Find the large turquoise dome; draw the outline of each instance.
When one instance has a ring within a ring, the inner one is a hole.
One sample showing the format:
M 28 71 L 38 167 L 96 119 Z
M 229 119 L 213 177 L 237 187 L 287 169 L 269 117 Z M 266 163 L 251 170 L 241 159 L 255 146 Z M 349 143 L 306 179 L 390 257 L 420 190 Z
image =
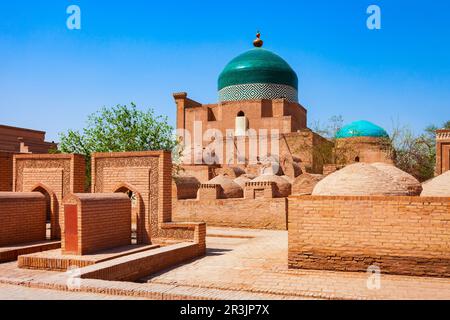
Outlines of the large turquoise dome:
M 368 137 L 385 138 L 389 137 L 388 133 L 382 128 L 368 121 L 362 120 L 360 121 L 356 121 L 349 124 L 345 126 L 337 132 L 336 137 L 337 139 L 357 137 Z
M 276 54 L 260 47 L 256 47 L 240 55 L 230 61 L 220 75 L 218 80 L 219 100 L 224 101 L 254 100 L 265 99 L 277 99 L 284 98 L 290 101 L 298 102 L 298 78 L 296 74 L 286 61 Z

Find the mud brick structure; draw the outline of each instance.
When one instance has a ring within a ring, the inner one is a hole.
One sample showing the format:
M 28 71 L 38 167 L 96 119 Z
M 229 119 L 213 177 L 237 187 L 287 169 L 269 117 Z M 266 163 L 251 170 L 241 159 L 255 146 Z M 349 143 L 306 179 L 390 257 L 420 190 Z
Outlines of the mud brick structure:
M 3 192 L 12 191 L 13 183 L 13 155 L 12 153 L 4 152 L 0 152 L 0 192 L 3 191 Z
M 146 152 L 98 153 L 92 154 L 92 193 L 110 193 L 125 192 L 133 194 L 136 202 L 137 244 L 150 244 L 153 240 L 169 238 L 191 240 L 198 238 L 200 251 L 204 252 L 206 227 L 204 223 L 172 223 L 172 161 L 170 152 L 162 151 L 150 151 Z
M 445 172 L 450 170 L 450 130 L 448 129 L 446 130 L 438 130 L 436 133 L 436 159 L 437 163 L 436 164 L 436 175 L 439 175 Z
M 40 192 L 45 195 L 47 203 L 47 215 L 51 223 L 51 239 L 61 239 L 62 229 L 64 224 L 63 203 L 63 198 L 70 193 L 83 193 L 85 182 L 85 159 L 82 155 L 50 154 L 30 154 L 28 155 L 14 155 L 14 163 L 13 176 L 14 174 L 13 189 L 16 192 Z
M 370 265 L 378 265 L 383 273 L 407 275 L 450 277 L 450 230 L 447 225 L 450 218 L 450 198 L 378 196 L 293 196 L 288 199 L 289 215 L 289 267 L 294 268 L 342 271 L 366 271 Z
M 42 241 L 46 239 L 46 201 L 44 196 L 39 193 L 22 193 L 0 192 L 0 247 L 2 247 Z
M 258 200 L 246 199 L 227 199 L 223 200 L 219 199 L 199 200 L 192 199 L 188 200 L 178 201 L 174 203 L 173 218 L 176 221 L 187 221 L 206 222 L 208 226 L 240 228 L 287 230 L 287 202 L 286 198 L 267 198 Z
M 52 142 L 45 142 L 45 132 L 36 130 L 15 127 L 3 125 L 0 125 L 0 151 L 11 153 L 48 153 L 50 149 L 56 149 L 56 144 Z
M 244 196 L 247 200 L 248 199 L 275 198 L 275 195 L 276 183 L 271 181 L 265 181 L 261 182 L 247 182 L 245 185 L 244 192 Z
M 62 254 L 80 255 L 84 255 L 131 244 L 131 202 L 129 198 L 126 194 L 119 193 L 107 194 L 72 194 L 65 197 L 64 201 L 65 231 L 62 238 Z

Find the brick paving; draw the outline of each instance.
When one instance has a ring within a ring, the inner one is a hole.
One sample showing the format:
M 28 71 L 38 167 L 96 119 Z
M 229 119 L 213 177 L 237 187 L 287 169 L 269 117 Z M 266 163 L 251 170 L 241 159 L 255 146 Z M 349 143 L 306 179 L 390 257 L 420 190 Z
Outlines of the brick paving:
M 301 296 L 321 298 L 354 299 L 450 299 L 450 278 L 413 277 L 407 276 L 381 275 L 381 288 L 377 290 L 371 290 L 367 288 L 368 275 L 364 273 L 335 272 L 308 270 L 288 270 L 287 265 L 287 232 L 282 231 L 248 230 L 209 228 L 207 241 L 208 253 L 206 257 L 145 279 L 148 283 L 169 284 L 179 284 L 209 288 L 217 288 L 284 295 Z
M 83 292 L 63 292 L 54 290 L 44 289 L 31 288 L 22 286 L 0 284 L 0 300 L 71 300 L 129 300 L 134 298 L 123 296 L 116 296 L 99 294 Z
M 367 285 L 368 276 L 364 273 L 335 272 L 304 270 L 287 270 L 287 231 L 277 231 L 209 228 L 207 240 L 208 252 L 206 257 L 169 269 L 136 283 L 95 280 L 82 280 L 77 292 L 67 291 L 67 274 L 49 271 L 18 269 L 15 262 L 0 264 L 0 298 L 9 296 L 13 299 L 35 298 L 82 299 L 98 298 L 111 299 L 124 297 L 133 298 L 167 299 L 321 299 L 450 299 L 450 278 L 413 277 L 388 275 L 382 275 L 380 290 L 368 290 Z M 56 289 L 63 291 L 47 290 Z

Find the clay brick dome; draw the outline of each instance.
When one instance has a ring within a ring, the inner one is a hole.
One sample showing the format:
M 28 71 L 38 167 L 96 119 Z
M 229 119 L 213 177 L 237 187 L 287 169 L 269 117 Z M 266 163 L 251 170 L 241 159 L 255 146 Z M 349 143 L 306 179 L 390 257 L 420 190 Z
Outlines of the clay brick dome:
M 450 171 L 447 171 L 441 175 L 434 178 L 428 181 L 423 184 L 423 191 L 421 195 L 421 196 L 438 197 L 450 197 Z
M 391 165 L 379 164 L 356 163 L 348 166 L 330 175 L 318 182 L 313 191 L 313 195 L 350 196 L 382 195 L 386 196 L 416 196 L 420 194 L 421 190 L 421 185 L 415 178 L 395 167 Z
M 422 191 L 422 186 L 418 180 L 411 175 L 392 165 L 387 163 L 374 163 L 371 165 L 378 169 L 383 171 L 391 176 L 391 177 L 395 182 L 407 187 L 411 195 L 420 195 Z
M 251 181 L 254 182 L 273 182 L 276 184 L 275 197 L 287 197 L 292 194 L 291 193 L 292 186 L 291 185 L 286 179 L 280 176 L 274 175 L 261 175 Z
M 222 175 L 219 175 L 207 182 L 207 184 L 217 184 L 221 186 L 223 190 L 222 196 L 225 198 L 242 198 L 243 196 L 243 188 L 238 184 L 232 180 L 232 179 Z
M 173 195 L 176 195 L 178 199 L 195 199 L 197 196 L 197 192 L 200 186 L 200 181 L 196 177 L 190 176 L 177 176 L 173 178 L 173 190 L 172 188 Z
M 296 195 L 308 195 L 312 194 L 314 188 L 318 182 L 324 178 L 324 176 L 319 174 L 313 174 L 305 173 L 295 178 L 295 179 L 292 185 L 292 193 Z
M 254 177 L 250 175 L 248 175 L 244 174 L 246 175 L 241 175 L 241 176 L 235 179 L 234 180 L 235 184 L 236 183 L 243 188 L 245 187 L 245 183 L 252 181 L 253 178 L 254 180 Z

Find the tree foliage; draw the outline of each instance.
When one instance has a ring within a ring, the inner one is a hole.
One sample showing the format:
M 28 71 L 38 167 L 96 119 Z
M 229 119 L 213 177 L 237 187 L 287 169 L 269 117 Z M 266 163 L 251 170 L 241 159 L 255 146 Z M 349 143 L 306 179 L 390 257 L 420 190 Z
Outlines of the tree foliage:
M 133 102 L 130 106 L 124 105 L 119 105 L 110 108 L 104 107 L 89 116 L 87 120 L 86 127 L 80 131 L 72 130 L 60 134 L 59 152 L 66 153 L 75 153 L 85 155 L 87 162 L 87 176 L 90 177 L 90 162 L 91 154 L 97 152 L 118 152 L 137 151 L 160 150 L 167 150 L 171 151 L 177 144 L 177 139 L 173 133 L 173 129 L 168 123 L 167 117 L 160 116 L 156 116 L 153 110 L 140 111 Z
M 394 160 L 397 167 L 409 173 L 417 178 L 421 182 L 425 181 L 434 177 L 436 160 L 436 132 L 439 128 L 433 124 L 424 129 L 423 133 L 419 135 L 415 135 L 409 127 L 405 126 L 399 126 L 395 127 L 391 135 L 392 144 L 395 150 L 395 156 Z M 446 129 L 450 129 L 450 121 L 448 121 L 443 124 L 442 128 Z

